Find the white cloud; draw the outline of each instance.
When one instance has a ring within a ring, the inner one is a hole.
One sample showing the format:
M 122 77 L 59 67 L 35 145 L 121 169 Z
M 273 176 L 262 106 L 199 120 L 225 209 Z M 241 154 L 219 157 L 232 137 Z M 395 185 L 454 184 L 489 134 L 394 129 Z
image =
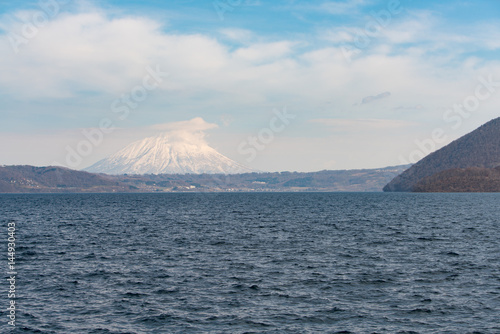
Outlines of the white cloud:
M 291 54 L 293 46 L 297 43 L 288 42 L 287 40 L 282 42 L 268 43 L 259 44 L 255 44 L 248 47 L 242 48 L 237 49 L 233 54 L 235 59 L 253 62 L 259 62 L 273 60 L 280 58 L 285 57 Z
M 187 142 L 199 145 L 206 145 L 206 135 L 205 131 L 212 129 L 218 128 L 218 124 L 208 123 L 202 117 L 197 117 L 187 121 L 172 122 L 161 124 L 154 125 L 150 127 L 155 130 L 161 130 L 163 136 L 167 136 L 171 141 Z
M 251 41 L 254 37 L 254 35 L 252 31 L 244 29 L 234 28 L 229 28 L 225 29 L 222 29 L 218 31 L 226 38 L 232 41 L 237 42 L 244 44 L 245 44 Z
M 20 45 L 20 52 L 15 54 L 6 38 L 0 45 L 1 54 L 0 67 L 2 74 L 0 81 L 1 89 L 15 96 L 38 98 L 42 97 L 57 98 L 72 97 L 80 91 L 90 90 L 117 94 L 126 91 L 142 80 L 147 65 L 161 64 L 174 70 L 205 73 L 220 68 L 225 63 L 226 49 L 212 38 L 200 35 L 185 35 L 165 34 L 160 32 L 161 25 L 151 20 L 139 17 L 131 17 L 110 19 L 100 12 L 89 12 L 78 14 L 63 14 L 52 21 L 25 45 Z
M 123 90 L 138 77 L 143 76 L 144 66 L 148 63 L 147 59 L 159 38 L 157 32 L 158 24 L 146 19 L 134 18 L 107 19 L 102 13 L 93 12 L 78 14 L 67 14 L 61 15 L 39 30 L 37 35 L 28 40 L 28 44 L 19 46 L 19 53 L 15 54 L 6 39 L 0 46 L 0 50 L 3 56 L 0 65 L 3 74 L 0 80 L 2 88 L 15 96 L 32 97 L 69 97 L 82 90 L 94 90 L 104 92 L 115 92 Z
M 394 92 L 404 90 L 408 93 L 399 94 L 404 97 L 418 90 L 421 96 L 451 83 L 436 77 L 447 70 L 455 83 L 463 70 L 439 68 L 446 59 L 441 60 L 434 65 L 429 59 L 423 59 L 422 48 L 407 49 L 400 53 L 395 53 L 394 49 L 381 47 L 365 51 L 349 65 L 339 47 L 302 48 L 300 42 L 284 40 L 251 43 L 235 50 L 210 36 L 198 34 L 174 34 L 167 31 L 157 22 L 140 17 L 110 18 L 100 11 L 91 11 L 78 14 L 62 14 L 44 28 L 15 56 L 6 40 L 0 46 L 2 57 L 0 61 L 0 90 L 16 98 L 60 98 L 77 96 L 81 91 L 93 91 L 118 97 L 142 81 L 146 66 L 157 66 L 171 74 L 159 89 L 176 93 L 168 98 L 172 101 L 180 101 L 209 92 L 200 103 L 212 99 L 208 104 L 221 104 L 216 99 L 222 96 L 236 107 L 250 101 L 263 102 L 275 96 L 293 99 L 279 104 L 286 104 L 301 99 L 305 105 L 313 99 L 331 99 L 332 93 L 345 107 L 354 105 L 351 95 L 370 95 L 377 87 L 382 86 Z M 249 35 L 249 31 L 225 30 L 227 36 Z M 406 39 L 401 37 L 388 36 L 395 43 Z M 475 63 L 475 67 L 486 65 Z
M 321 38 L 322 38 L 330 42 L 335 44 L 350 43 L 354 40 L 355 36 L 361 31 L 359 28 L 347 27 L 336 27 L 336 28 L 325 30 L 327 31 L 323 32 Z
M 152 125 L 151 128 L 156 130 L 167 131 L 185 131 L 194 132 L 210 130 L 218 127 L 218 125 L 213 123 L 208 123 L 202 117 L 197 117 L 190 120 L 184 121 L 172 122 L 160 124 Z

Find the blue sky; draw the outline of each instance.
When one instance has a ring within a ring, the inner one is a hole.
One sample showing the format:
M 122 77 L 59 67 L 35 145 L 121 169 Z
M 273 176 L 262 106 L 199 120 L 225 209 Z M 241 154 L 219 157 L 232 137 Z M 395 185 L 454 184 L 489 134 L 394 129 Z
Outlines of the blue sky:
M 135 140 L 158 133 L 162 129 L 189 124 L 188 130 L 203 133 L 209 144 L 232 159 L 254 168 L 269 171 L 311 171 L 328 169 L 374 168 L 414 161 L 499 115 L 500 94 L 496 82 L 500 80 L 499 52 L 500 48 L 500 1 L 426 1 L 406 0 L 295 1 L 233 0 L 203 1 L 72 1 L 66 0 L 0 1 L 0 164 L 64 165 L 77 169 L 86 167 Z M 285 127 L 276 132 L 271 123 L 278 113 L 291 115 Z M 104 121 L 111 121 L 114 130 L 105 132 L 99 126 Z M 160 73 L 159 81 L 152 81 L 151 71 Z M 69 159 L 70 152 L 77 152 L 80 159 Z

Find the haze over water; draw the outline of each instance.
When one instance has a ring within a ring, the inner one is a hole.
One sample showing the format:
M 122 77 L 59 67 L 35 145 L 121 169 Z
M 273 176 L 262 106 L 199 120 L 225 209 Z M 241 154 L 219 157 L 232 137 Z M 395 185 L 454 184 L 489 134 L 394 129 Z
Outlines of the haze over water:
M 348 193 L 192 194 L 90 194 L 58 195 L 0 195 L 0 220 L 15 220 L 17 226 L 18 298 L 17 326 L 11 333 L 410 333 L 500 333 L 500 238 L 497 208 L 500 198 L 499 194 L 420 194 Z M 2 307 L 2 319 L 8 313 Z

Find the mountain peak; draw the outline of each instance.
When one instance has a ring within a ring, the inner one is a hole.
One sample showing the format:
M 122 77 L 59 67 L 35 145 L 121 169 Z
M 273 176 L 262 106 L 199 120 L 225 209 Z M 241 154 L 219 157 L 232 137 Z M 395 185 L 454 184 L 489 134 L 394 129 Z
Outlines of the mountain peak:
M 255 171 L 240 164 L 224 156 L 208 145 L 199 135 L 190 133 L 162 133 L 162 134 L 133 142 L 118 152 L 85 169 L 90 172 L 112 174 L 227 174 L 247 173 Z

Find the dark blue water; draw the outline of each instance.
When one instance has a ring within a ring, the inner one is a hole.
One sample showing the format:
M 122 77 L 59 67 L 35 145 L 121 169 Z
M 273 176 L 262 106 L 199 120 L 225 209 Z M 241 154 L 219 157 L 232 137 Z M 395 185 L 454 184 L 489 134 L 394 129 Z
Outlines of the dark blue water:
M 7 325 L 7 292 L 0 292 L 1 333 L 22 333 L 500 333 L 500 221 L 498 211 L 500 194 L 387 194 L 317 193 L 227 194 L 95 194 L 61 195 L 0 195 L 1 232 L 7 239 L 7 221 L 14 220 L 17 228 L 17 316 L 15 330 Z M 5 280 L 2 291 L 9 286 Z

